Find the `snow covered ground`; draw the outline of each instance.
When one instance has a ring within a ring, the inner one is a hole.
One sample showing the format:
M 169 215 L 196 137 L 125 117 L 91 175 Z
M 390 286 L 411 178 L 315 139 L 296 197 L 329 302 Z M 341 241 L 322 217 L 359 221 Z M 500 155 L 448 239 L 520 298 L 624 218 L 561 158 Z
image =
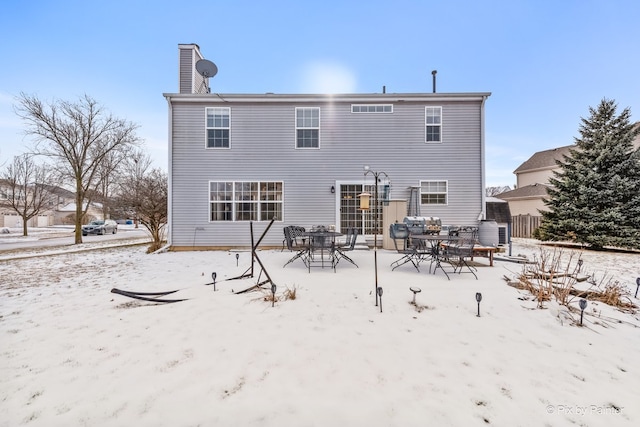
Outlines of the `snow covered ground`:
M 452 275 L 449 281 L 441 272 L 429 275 L 427 262 L 418 273 L 409 263 L 391 272 L 390 263 L 400 257 L 392 251 L 378 250 L 378 284 L 383 288 L 382 307 L 375 306 L 373 251 L 350 252 L 359 268 L 343 262 L 336 269 L 306 269 L 299 260 L 283 268 L 292 253 L 272 250 L 259 251 L 259 257 L 276 286 L 277 302 L 268 301 L 270 291 L 234 294 L 267 277 L 256 263 L 254 278 L 226 280 L 244 274 L 251 265 L 250 252 L 192 252 L 171 252 L 147 256 L 144 245 L 75 253 L 51 248 L 48 256 L 0 260 L 0 426 L 281 426 L 576 426 L 635 426 L 640 424 L 640 316 L 590 301 L 581 328 L 560 315 L 562 308 L 550 303 L 540 310 L 528 294 L 506 285 L 503 277 L 519 273 L 522 265 L 498 260 L 493 268 L 479 258 L 478 281 L 470 274 Z M 583 269 L 623 281 L 633 294 L 640 271 L 640 255 L 583 252 Z M 174 304 L 159 304 L 135 300 L 110 292 L 112 288 L 140 291 L 178 290 L 165 298 L 187 299 Z M 516 241 L 511 253 L 531 256 L 540 250 L 535 241 Z M 478 318 L 475 293 L 483 293 Z M 410 287 L 420 287 L 414 306 Z M 216 291 L 210 284 L 212 271 L 217 273 Z M 285 299 L 285 293 L 295 290 L 296 299 Z

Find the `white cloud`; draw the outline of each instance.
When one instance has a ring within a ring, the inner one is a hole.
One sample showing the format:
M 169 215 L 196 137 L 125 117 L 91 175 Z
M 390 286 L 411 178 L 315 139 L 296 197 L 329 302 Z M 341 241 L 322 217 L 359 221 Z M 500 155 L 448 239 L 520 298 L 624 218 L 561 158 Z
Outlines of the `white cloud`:
M 316 62 L 305 65 L 302 74 L 302 91 L 306 93 L 328 93 L 332 94 L 343 93 L 354 93 L 356 90 L 356 78 L 353 72 L 344 65 L 333 62 Z

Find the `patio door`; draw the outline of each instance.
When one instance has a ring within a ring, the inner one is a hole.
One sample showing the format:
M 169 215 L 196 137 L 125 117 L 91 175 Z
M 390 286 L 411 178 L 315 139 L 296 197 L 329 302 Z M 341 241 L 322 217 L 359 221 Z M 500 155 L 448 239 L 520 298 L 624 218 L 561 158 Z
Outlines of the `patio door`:
M 347 228 L 355 226 L 358 230 L 358 234 L 370 235 L 374 235 L 374 223 L 375 213 L 377 209 L 377 235 L 382 234 L 382 201 L 381 193 L 378 194 L 378 201 L 377 206 L 374 206 L 375 185 L 351 184 L 340 184 L 339 202 L 340 230 L 344 233 Z M 359 210 L 360 202 L 360 197 L 356 197 L 364 191 L 371 193 L 370 206 L 370 210 Z

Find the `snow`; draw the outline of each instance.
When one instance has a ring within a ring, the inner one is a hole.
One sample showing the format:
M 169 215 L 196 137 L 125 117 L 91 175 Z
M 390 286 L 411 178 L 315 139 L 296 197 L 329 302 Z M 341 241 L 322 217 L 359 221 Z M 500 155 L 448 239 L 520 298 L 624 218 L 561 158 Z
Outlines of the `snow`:
M 374 251 L 358 250 L 349 253 L 359 268 L 342 261 L 336 270 L 315 268 L 309 273 L 299 260 L 282 268 L 293 253 L 276 250 L 258 251 L 258 256 L 277 287 L 275 304 L 268 300 L 269 291 L 234 294 L 267 278 L 257 262 L 253 278 L 227 280 L 247 272 L 252 261 L 248 251 L 171 252 L 148 255 L 142 245 L 77 253 L 51 248 L 48 256 L 0 260 L 0 426 L 319 426 L 502 426 L 525 425 L 640 426 L 640 328 L 640 316 L 589 301 L 583 327 L 574 324 L 580 313 L 549 303 L 541 310 L 527 293 L 508 286 L 502 277 L 516 275 L 523 265 L 498 260 L 492 268 L 480 257 L 477 280 L 470 274 L 429 274 L 427 262 L 418 273 L 409 263 L 391 272 L 389 265 L 400 256 L 392 251 L 378 250 L 378 283 L 384 290 L 381 310 L 374 301 Z M 635 279 L 640 275 L 640 257 L 636 254 L 583 252 L 584 269 L 609 275 L 628 285 L 634 303 Z M 179 290 L 163 298 L 187 298 L 175 304 L 153 304 L 110 293 L 111 288 L 139 291 Z M 539 249 L 534 240 L 515 243 L 512 253 L 532 256 Z M 284 299 L 285 290 L 296 290 L 296 300 Z M 410 287 L 420 287 L 414 307 Z M 476 291 L 483 295 L 477 318 Z M 216 291 L 210 284 L 212 271 L 217 273 Z

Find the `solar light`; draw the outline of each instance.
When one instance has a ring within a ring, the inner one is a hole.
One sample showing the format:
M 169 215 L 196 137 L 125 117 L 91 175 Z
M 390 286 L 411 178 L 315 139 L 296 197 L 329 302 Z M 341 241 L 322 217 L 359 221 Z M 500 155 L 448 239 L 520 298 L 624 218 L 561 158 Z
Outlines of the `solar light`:
M 477 317 L 480 317 L 480 303 L 482 299 L 482 294 L 479 292 L 478 291 L 475 295 L 475 296 L 477 303 Z
M 581 327 L 583 323 L 583 314 L 585 309 L 587 305 L 587 300 L 585 299 L 580 299 L 579 304 L 581 310 L 580 323 Z
M 277 288 L 275 284 L 272 284 L 271 288 L 272 296 L 272 307 L 274 307 L 275 300 L 275 296 L 276 290 Z
M 416 305 L 416 294 L 422 291 L 420 290 L 422 289 L 415 287 L 410 287 L 410 289 L 413 293 L 413 297 L 412 304 L 415 305 Z
M 214 291 L 216 291 L 216 276 L 217 276 L 216 272 L 211 273 L 212 281 L 211 283 L 207 283 L 204 285 L 214 285 Z
M 578 265 L 578 271 L 580 271 L 583 263 L 583 259 L 580 259 L 577 261 Z
M 383 289 L 382 287 L 378 287 L 377 290 L 377 294 L 379 297 L 380 307 L 380 311 L 382 314 L 382 301 Z
M 236 261 L 237 267 L 238 265 L 239 255 L 240 257 L 239 253 L 236 253 L 235 258 L 236 256 Z
M 639 276 L 636 280 L 637 287 L 636 290 L 635 294 L 635 298 L 637 298 L 638 292 L 639 287 L 640 289 L 640 278 Z

